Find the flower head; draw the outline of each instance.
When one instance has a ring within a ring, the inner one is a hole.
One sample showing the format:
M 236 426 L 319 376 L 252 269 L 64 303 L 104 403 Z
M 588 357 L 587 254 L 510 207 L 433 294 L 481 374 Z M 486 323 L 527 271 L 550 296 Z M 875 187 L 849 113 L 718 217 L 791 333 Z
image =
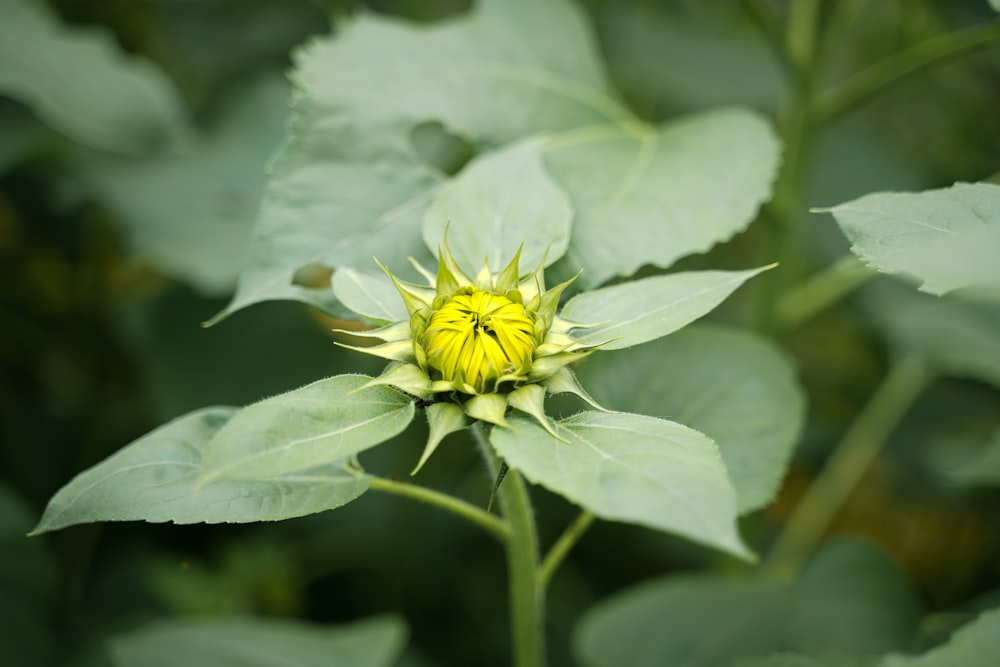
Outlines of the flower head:
M 562 319 L 556 313 L 560 295 L 576 277 L 547 290 L 544 283 L 544 260 L 534 271 L 522 277 L 519 270 L 520 249 L 505 268 L 493 274 L 487 261 L 473 279 L 457 265 L 445 241 L 440 253 L 437 276 L 414 264 L 429 283 L 425 286 L 399 280 L 386 267 L 381 267 L 393 282 L 405 305 L 410 318 L 360 335 L 384 341 L 372 347 L 344 346 L 393 361 L 383 373 L 367 385 L 391 385 L 424 401 L 432 432 L 418 469 L 445 435 L 464 426 L 468 417 L 507 427 L 505 413 L 511 408 L 530 414 L 551 432 L 552 428 L 542 408 L 546 393 L 572 392 L 599 408 L 577 382 L 568 365 L 589 355 L 601 346 L 581 343 L 570 335 L 570 330 L 587 326 Z

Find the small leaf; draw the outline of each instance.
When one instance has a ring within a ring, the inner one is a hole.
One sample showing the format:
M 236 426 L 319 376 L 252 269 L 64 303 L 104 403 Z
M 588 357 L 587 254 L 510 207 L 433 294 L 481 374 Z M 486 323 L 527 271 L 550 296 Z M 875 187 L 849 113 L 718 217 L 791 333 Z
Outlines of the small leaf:
M 482 156 L 474 160 L 454 179 L 442 189 L 424 215 L 423 237 L 432 252 L 438 251 L 447 228 L 449 248 L 459 265 L 468 271 L 478 270 L 486 259 L 493 270 L 498 271 L 510 262 L 521 247 L 519 266 L 534 268 L 545 258 L 547 266 L 565 254 L 569 240 L 572 211 L 567 197 L 546 171 L 542 163 L 542 140 L 531 139 Z
M 711 311 L 748 279 L 771 267 L 732 272 L 720 271 L 685 272 L 646 278 L 579 294 L 567 302 L 560 315 L 570 321 L 597 324 L 586 328 L 578 329 L 575 335 L 582 343 L 594 345 L 602 343 L 601 350 L 613 350 L 626 348 L 670 334 Z
M 1000 609 L 993 609 L 982 614 L 975 620 L 956 631 L 947 643 L 920 656 L 909 657 L 899 656 L 888 656 L 881 662 L 879 667 L 987 667 L 993 667 L 1000 662 L 1000 642 L 996 641 L 1000 633 Z
M 381 386 L 361 388 L 373 378 L 361 375 L 342 375 L 326 379 L 243 408 L 217 433 L 205 449 L 201 478 L 202 485 L 217 479 L 250 479 L 302 471 L 333 463 L 375 446 L 401 432 L 412 420 L 414 409 L 412 402 L 400 392 Z
M 512 407 L 533 417 L 537 422 L 541 426 L 554 437 L 559 438 L 552 425 L 550 418 L 544 413 L 544 401 L 546 389 L 537 384 L 528 384 L 514 390 L 507 395 L 508 404 Z
M 498 394 L 482 394 L 473 397 L 467 401 L 464 408 L 467 415 L 475 419 L 507 428 L 509 425 L 505 418 L 507 407 L 506 397 Z
M 463 429 L 468 423 L 465 413 L 461 407 L 456 404 L 447 402 L 439 402 L 428 406 L 425 410 L 429 426 L 428 440 L 419 461 L 410 474 L 416 475 L 436 449 L 445 436 Z
M 715 444 L 704 435 L 679 424 L 641 415 L 613 413 L 584 412 L 555 423 L 561 442 L 531 419 L 516 416 L 509 419 L 512 429 L 493 429 L 491 441 L 498 454 L 513 469 L 519 470 L 530 480 L 566 497 L 602 518 L 640 524 L 673 533 L 744 558 L 752 557 L 737 534 L 735 498 Z
M 118 47 L 112 35 L 98 29 L 63 26 L 54 14 L 41 3 L 18 0 L 3 0 L 0 4 L 0 92 L 16 99 L 30 107 L 51 127 L 76 141 L 94 148 L 130 154 L 140 154 L 182 143 L 188 137 L 189 129 L 182 101 L 170 81 L 155 64 L 137 56 L 128 55 Z
M 551 139 L 546 151 L 546 163 L 552 176 L 568 192 L 575 214 L 570 245 L 561 264 L 568 276 L 582 268 L 581 287 L 594 287 L 613 277 L 630 275 L 645 264 L 666 268 L 682 257 L 705 251 L 746 228 L 755 217 L 759 206 L 768 199 L 779 162 L 780 145 L 767 121 L 759 115 L 741 108 L 702 113 L 650 130 L 624 125 L 597 126 Z
M 736 493 L 741 515 L 767 505 L 777 492 L 802 427 L 805 414 L 805 392 L 797 381 L 791 360 L 775 345 L 748 332 L 732 327 L 696 323 L 666 338 L 629 350 L 595 354 L 581 369 L 587 385 L 592 387 L 597 399 L 613 409 L 639 413 L 676 421 L 706 434 L 717 443 Z
M 151 522 L 196 523 L 237 523 L 291 518 L 338 507 L 360 496 L 369 486 L 369 478 L 348 473 L 339 462 L 316 467 L 305 472 L 289 474 L 264 472 L 256 477 L 237 482 L 223 481 L 197 486 L 206 444 L 232 417 L 237 408 L 215 407 L 195 411 L 166 424 L 124 448 L 99 464 L 79 474 L 52 498 L 34 534 L 87 522 L 142 520 Z
M 366 273 L 348 268 L 343 268 L 333 272 L 332 287 L 335 297 L 348 309 L 370 321 L 383 324 L 408 320 L 409 315 L 399 292 L 390 280 L 383 274 Z
M 375 618 L 340 626 L 322 626 L 274 618 L 266 619 L 231 617 L 218 619 L 166 619 L 154 622 L 111 640 L 111 653 L 116 667 L 216 667 L 223 665 L 246 667 L 272 667 L 279 665 L 302 667 L 389 667 L 396 664 L 405 647 L 407 632 L 404 621 L 393 617 Z
M 909 274 L 921 281 L 920 290 L 939 295 L 957 290 L 1000 295 L 1000 196 L 1000 186 L 983 183 L 974 184 L 958 183 L 949 188 L 913 193 L 876 193 L 824 210 L 833 214 L 844 233 L 852 243 L 852 251 L 871 267 L 883 272 Z

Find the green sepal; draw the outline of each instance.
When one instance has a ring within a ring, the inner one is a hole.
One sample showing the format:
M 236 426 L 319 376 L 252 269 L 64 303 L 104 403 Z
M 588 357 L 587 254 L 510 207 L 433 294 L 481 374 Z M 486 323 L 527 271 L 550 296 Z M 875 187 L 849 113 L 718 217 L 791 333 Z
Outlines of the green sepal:
M 383 265 L 376 259 L 376 263 L 386 274 L 390 278 L 403 300 L 409 314 L 412 316 L 419 311 L 430 308 L 436 292 L 431 288 L 399 280 L 392 274 L 390 270 Z
M 443 253 L 439 253 L 441 259 L 451 274 L 458 282 L 463 287 L 471 285 L 473 281 L 469 277 L 457 264 L 454 259 L 449 248 L 447 238 L 447 228 L 446 228 L 442 244 L 443 248 Z
M 536 309 L 540 301 L 540 297 L 545 291 L 545 284 L 544 275 L 545 263 L 549 248 L 547 247 L 538 266 L 532 273 L 519 283 L 518 288 L 522 295 L 525 303 L 532 309 Z
M 551 435 L 562 442 L 569 442 L 559 436 L 553 428 L 550 420 L 544 412 L 545 389 L 537 384 L 528 384 L 514 390 L 507 395 L 507 401 L 510 406 L 533 417 Z
M 560 369 L 568 365 L 584 358 L 595 351 L 596 348 L 570 352 L 561 352 L 547 356 L 543 356 L 534 360 L 531 372 L 529 374 L 529 381 L 536 382 L 555 374 Z
M 387 342 L 395 342 L 405 340 L 409 340 L 411 336 L 410 326 L 407 322 L 404 321 L 391 324 L 380 328 L 360 331 L 356 330 L 335 329 L 331 330 L 336 333 L 340 333 L 361 338 L 368 338 L 381 340 Z
M 417 260 L 411 256 L 407 258 L 410 263 L 421 276 L 428 282 L 428 286 L 433 287 L 436 283 L 436 278 L 432 272 L 425 267 Z
M 466 414 L 475 419 L 504 427 L 510 427 L 505 418 L 507 406 L 507 400 L 505 396 L 490 393 L 474 396 L 465 403 L 464 409 Z
M 359 346 L 351 345 L 335 341 L 334 344 L 340 347 L 382 358 L 393 361 L 406 362 L 411 361 L 414 356 L 414 347 L 412 341 L 408 339 L 406 340 L 387 342 L 383 344 L 374 346 Z
M 479 290 L 492 293 L 494 290 L 493 276 L 489 264 L 489 260 L 487 256 L 484 260 L 483 266 L 477 275 L 474 281 L 474 285 Z
M 540 384 L 551 394 L 571 393 L 577 396 L 597 410 L 608 413 L 616 412 L 603 407 L 597 403 L 581 385 L 572 370 L 568 367 L 564 366 L 550 376 L 542 380 Z
M 439 266 L 435 284 L 436 284 L 436 297 L 434 301 L 434 308 L 440 307 L 437 301 L 443 298 L 449 298 L 457 292 L 462 286 L 449 267 L 448 263 L 445 261 L 443 251 L 439 250 Z
M 545 292 L 541 296 L 539 304 L 535 313 L 543 318 L 545 332 L 547 332 L 555 319 L 558 306 L 559 299 L 563 291 L 581 275 L 582 271 L 580 271 L 575 276 Z
M 464 429 L 468 422 L 465 412 L 456 404 L 448 402 L 440 402 L 428 406 L 425 411 L 429 426 L 429 436 L 423 452 L 417 464 L 410 474 L 416 475 L 443 439 L 449 434 Z
M 519 284 L 519 259 L 523 246 L 523 242 L 519 247 L 510 263 L 497 275 L 494 285 L 495 293 L 500 294 L 504 294 L 516 290 Z M 520 303 L 520 295 L 518 295 L 518 300 Z
M 389 365 L 382 374 L 376 377 L 361 387 L 357 391 L 376 385 L 388 385 L 403 391 L 408 394 L 421 398 L 427 398 L 433 394 L 432 382 L 425 372 L 417 364 L 407 363 Z

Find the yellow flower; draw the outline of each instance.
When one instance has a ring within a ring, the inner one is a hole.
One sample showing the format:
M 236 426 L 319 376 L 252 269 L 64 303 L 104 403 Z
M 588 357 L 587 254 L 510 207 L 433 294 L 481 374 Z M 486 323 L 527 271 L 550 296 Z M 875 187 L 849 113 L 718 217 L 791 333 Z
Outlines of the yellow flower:
M 556 313 L 560 295 L 575 278 L 547 290 L 544 283 L 544 260 L 533 272 L 522 277 L 519 272 L 520 249 L 505 269 L 493 274 L 487 262 L 473 279 L 457 266 L 445 240 L 436 277 L 414 263 L 429 282 L 427 286 L 401 281 L 383 267 L 405 303 L 410 319 L 360 334 L 384 342 L 372 347 L 343 346 L 393 361 L 383 373 L 365 386 L 390 385 L 423 401 L 430 425 L 430 438 L 415 473 L 446 434 L 464 427 L 468 417 L 507 427 L 505 413 L 512 408 L 529 414 L 554 434 L 543 408 L 545 394 L 572 392 L 600 409 L 578 383 L 568 365 L 590 354 L 601 346 L 580 343 L 570 335 L 570 330 L 589 326 L 561 319 Z

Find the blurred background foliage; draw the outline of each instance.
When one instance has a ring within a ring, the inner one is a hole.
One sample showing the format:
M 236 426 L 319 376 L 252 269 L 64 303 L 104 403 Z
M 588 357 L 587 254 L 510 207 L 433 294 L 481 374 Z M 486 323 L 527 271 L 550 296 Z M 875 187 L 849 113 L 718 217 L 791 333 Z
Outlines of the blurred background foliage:
M 367 4 L 332 0 L 179 1 L 59 0 L 38 6 L 65 35 L 100 35 L 114 68 L 136 60 L 154 72 L 158 94 L 177 103 L 160 121 L 167 135 L 145 143 L 66 124 L 9 84 L 0 98 L 0 519 L 0 649 L 9 665 L 111 665 L 106 639 L 164 616 L 251 614 L 341 623 L 388 612 L 406 616 L 412 640 L 403 664 L 503 664 L 508 661 L 505 581 L 502 556 L 488 538 L 435 511 L 373 494 L 336 512 L 274 524 L 215 526 L 87 525 L 24 540 L 49 497 L 75 474 L 168 419 L 206 404 L 242 405 L 335 373 L 378 371 L 379 364 L 330 345 L 332 322 L 294 303 L 261 303 L 205 331 L 199 324 L 222 309 L 231 293 L 264 181 L 266 160 L 280 144 L 290 88 L 282 76 L 292 49 Z M 983 481 L 971 452 L 989 441 L 1000 420 L 988 359 L 942 361 L 960 368 L 955 378 L 938 380 L 911 410 L 831 531 L 871 539 L 900 568 L 925 616 L 916 649 L 939 640 L 958 622 L 1000 600 L 996 479 Z M 803 175 L 806 206 L 829 206 L 876 190 L 923 189 L 988 178 L 1000 168 L 1000 53 L 995 47 L 928 70 L 835 122 L 819 138 Z M 614 84 L 640 115 L 653 121 L 736 102 L 774 115 L 789 92 L 781 65 L 739 3 L 723 1 L 585 0 Z M 774 536 L 826 455 L 875 388 L 896 344 L 927 345 L 939 331 L 920 337 L 919 295 L 879 296 L 894 286 L 877 282 L 783 337 L 810 397 L 806 431 L 777 503 L 743 521 L 750 543 L 761 549 Z M 601 522 L 584 539 L 553 583 L 549 599 L 552 665 L 570 664 L 571 629 L 589 605 L 631 584 L 660 576 L 736 565 L 714 553 L 653 531 Z M 824 68 L 834 80 L 937 34 L 992 20 L 986 0 L 899 0 L 881 3 L 840 0 L 837 20 L 822 23 Z M 483 503 L 489 490 L 475 455 L 456 438 L 445 445 L 424 471 L 424 483 Z M 844 255 L 848 244 L 830 218 L 802 211 L 799 221 L 803 276 Z M 760 224 L 706 255 L 681 261 L 681 268 L 743 268 L 754 261 Z M 415 460 L 425 436 L 417 430 L 365 456 L 368 468 L 404 477 Z M 468 2 L 372 0 L 366 9 L 428 22 L 466 10 Z M 543 541 L 550 542 L 576 513 L 564 500 L 539 490 L 536 507 Z M 441 143 L 431 127 L 421 151 L 451 172 L 468 159 L 470 147 L 457 141 Z M 40 68 L 80 83 L 116 73 L 46 67 L 43 55 L 30 55 Z M 749 300 L 736 297 L 711 318 L 728 323 L 744 321 Z M 996 323 L 985 322 L 983 337 L 1000 331 Z

